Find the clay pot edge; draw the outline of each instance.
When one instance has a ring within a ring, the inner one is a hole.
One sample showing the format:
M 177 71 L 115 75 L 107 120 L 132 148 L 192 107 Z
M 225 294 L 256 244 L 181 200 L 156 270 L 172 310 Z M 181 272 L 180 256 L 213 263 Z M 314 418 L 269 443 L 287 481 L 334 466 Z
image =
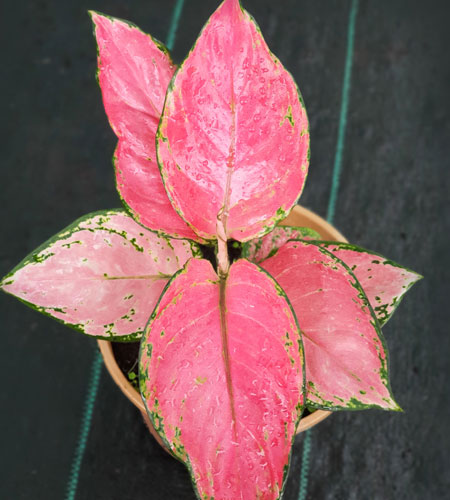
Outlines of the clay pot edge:
M 127 379 L 120 369 L 114 357 L 112 346 L 110 341 L 104 340 L 97 340 L 98 345 L 106 367 L 113 380 L 119 388 L 131 402 L 142 414 L 144 419 L 150 431 L 155 437 L 161 445 L 162 443 L 152 427 L 146 411 L 145 406 L 140 394 Z M 333 241 L 348 242 L 346 238 L 335 228 L 321 217 L 313 212 L 301 206 L 295 206 L 289 215 L 280 225 L 288 225 L 308 227 L 318 232 L 324 240 Z M 300 423 L 297 429 L 297 433 L 303 432 L 312 427 L 331 415 L 331 411 L 317 410 L 315 412 L 301 419 Z

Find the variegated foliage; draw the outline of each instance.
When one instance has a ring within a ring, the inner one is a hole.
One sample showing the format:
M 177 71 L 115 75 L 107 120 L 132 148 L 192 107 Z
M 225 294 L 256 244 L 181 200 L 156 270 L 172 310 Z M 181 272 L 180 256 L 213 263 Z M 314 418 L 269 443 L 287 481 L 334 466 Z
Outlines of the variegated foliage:
M 376 408 L 399 410 L 390 390 L 386 345 L 379 326 L 389 320 L 405 293 L 420 276 L 376 254 L 348 244 L 321 241 L 317 232 L 306 228 L 276 226 L 294 206 L 303 189 L 309 164 L 309 128 L 304 105 L 294 80 L 268 48 L 253 18 L 234 0 L 225 0 L 210 18 L 183 64 L 176 71 L 166 47 L 130 23 L 91 12 L 98 49 L 98 78 L 107 115 L 118 140 L 114 160 L 117 189 L 127 211 L 117 210 L 99 212 L 83 217 L 35 250 L 1 281 L 0 287 L 33 307 L 89 335 L 111 340 L 128 341 L 141 339 L 140 388 L 150 418 L 169 450 L 187 465 L 196 491 L 201 499 L 281 499 L 289 463 L 291 446 L 304 405 L 334 410 Z M 230 264 L 227 248 L 231 240 L 242 249 L 241 258 Z M 215 247 L 218 263 L 200 258 L 211 253 L 202 243 Z

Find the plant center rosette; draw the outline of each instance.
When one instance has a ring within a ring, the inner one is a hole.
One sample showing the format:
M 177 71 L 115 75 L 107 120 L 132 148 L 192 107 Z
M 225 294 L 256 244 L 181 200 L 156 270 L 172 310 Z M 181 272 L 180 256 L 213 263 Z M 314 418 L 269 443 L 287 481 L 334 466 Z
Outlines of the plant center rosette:
M 196 493 L 202 499 L 274 499 L 282 497 L 295 432 L 305 408 L 333 410 L 377 408 L 399 410 L 390 390 L 386 347 L 380 328 L 391 316 L 408 288 L 421 277 L 379 255 L 349 244 L 323 241 L 309 228 L 278 226 L 298 201 L 305 182 L 309 161 L 309 132 L 305 107 L 293 78 L 270 51 L 253 19 L 236 0 L 225 0 L 211 16 L 185 61 L 176 69 L 165 47 L 130 23 L 91 12 L 98 48 L 98 78 L 108 119 L 119 140 L 114 156 L 117 189 L 126 209 L 102 211 L 81 218 L 30 254 L 1 282 L 1 287 L 32 307 L 88 335 L 113 341 L 141 341 L 139 368 L 141 394 L 154 427 L 170 451 L 188 467 Z M 230 259 L 230 247 L 239 256 Z

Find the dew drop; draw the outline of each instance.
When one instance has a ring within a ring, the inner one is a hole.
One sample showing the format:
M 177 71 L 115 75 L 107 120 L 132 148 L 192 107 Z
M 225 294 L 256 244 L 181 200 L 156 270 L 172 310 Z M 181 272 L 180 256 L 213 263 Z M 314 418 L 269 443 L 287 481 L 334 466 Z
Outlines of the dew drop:
M 180 367 L 185 368 L 187 368 L 191 366 L 191 362 L 188 360 L 184 360 L 180 363 Z

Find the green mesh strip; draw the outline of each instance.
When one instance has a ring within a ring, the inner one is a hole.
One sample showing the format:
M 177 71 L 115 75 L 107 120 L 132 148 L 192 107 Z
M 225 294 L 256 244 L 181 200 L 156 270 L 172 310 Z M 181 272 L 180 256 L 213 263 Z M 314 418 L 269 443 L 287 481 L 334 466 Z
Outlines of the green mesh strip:
M 358 7 L 358 0 L 352 0 L 349 17 L 347 37 L 347 49 L 342 89 L 341 105 L 337 143 L 333 171 L 332 183 L 329 200 L 327 214 L 327 219 L 331 224 L 334 219 L 336 202 L 337 201 L 340 179 L 345 140 L 345 136 L 349 103 L 354 45 L 355 26 Z
M 103 362 L 101 354 L 96 350 L 94 359 L 92 363 L 87 394 L 85 399 L 83 412 L 81 421 L 80 430 L 67 486 L 65 500 L 74 500 L 76 494 L 79 478 L 81 466 L 89 435 L 96 398 L 98 390 Z
M 175 43 L 176 35 L 184 3 L 184 0 L 177 0 L 174 9 L 171 22 L 168 33 L 167 38 L 167 42 L 166 44 L 169 51 L 172 51 Z
M 303 447 L 302 462 L 302 468 L 300 478 L 300 484 L 299 491 L 298 500 L 305 500 L 307 492 L 309 470 L 310 462 L 311 438 L 311 430 L 306 430 Z
M 92 365 L 90 379 L 89 379 L 87 395 L 80 427 L 80 432 L 74 458 L 72 464 L 66 490 L 65 500 L 74 500 L 76 494 L 82 462 L 88 439 L 92 418 L 93 411 L 98 390 L 102 365 L 102 359 L 101 354 L 97 351 Z M 175 43 L 176 34 L 183 6 L 185 0 L 177 0 L 174 9 L 167 39 L 167 46 L 169 50 L 172 50 Z

